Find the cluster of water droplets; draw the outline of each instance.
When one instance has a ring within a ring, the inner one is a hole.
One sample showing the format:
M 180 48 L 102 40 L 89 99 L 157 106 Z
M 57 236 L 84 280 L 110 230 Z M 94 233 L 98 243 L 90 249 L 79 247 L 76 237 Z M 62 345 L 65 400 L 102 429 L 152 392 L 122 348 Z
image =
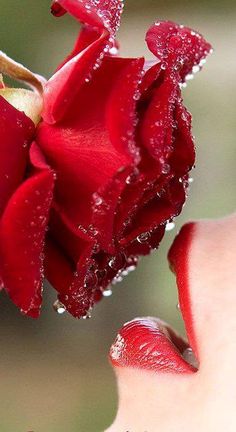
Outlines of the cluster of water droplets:
M 109 39 L 105 46 L 98 56 L 85 79 L 85 83 L 89 83 L 91 81 L 94 71 L 98 70 L 102 64 L 104 58 L 107 54 L 111 55 L 115 55 L 119 52 L 116 45 L 115 36 L 120 24 L 120 19 L 124 6 L 123 0 L 91 0 L 85 3 L 85 8 L 88 14 L 92 14 L 93 13 L 97 15 L 101 21 L 103 25 L 108 31 L 110 35 Z M 82 0 L 78 0 L 82 3 Z
M 206 62 L 208 60 L 205 58 L 203 59 L 201 59 L 198 65 L 194 65 L 192 69 L 191 73 L 187 74 L 185 78 L 185 82 L 179 84 L 180 86 L 180 88 L 186 88 L 187 86 L 187 81 L 193 80 L 195 75 L 198 73 Z
M 118 334 L 115 341 L 112 346 L 110 350 L 110 355 L 112 359 L 117 361 L 118 360 L 122 357 L 124 351 L 125 345 L 125 341 L 123 337 L 119 334 Z
M 28 314 L 32 309 L 37 309 L 41 301 L 43 291 L 44 273 L 44 261 L 45 257 L 44 253 L 45 243 L 45 233 L 48 229 L 48 217 L 49 211 L 53 197 L 52 191 L 48 191 L 45 197 L 45 192 L 38 189 L 34 190 L 35 197 L 33 201 L 34 204 L 31 209 L 31 219 L 29 222 L 29 226 L 23 226 L 22 231 L 25 237 L 28 238 L 26 245 L 31 244 L 31 248 L 27 247 L 22 249 L 22 252 L 25 256 L 32 271 L 38 275 L 33 282 L 34 288 L 34 295 L 31 300 L 30 304 L 27 309 L 21 308 L 21 313 Z M 35 206 L 35 202 L 40 196 L 42 192 L 44 196 L 43 204 L 39 204 Z M 27 208 L 31 205 L 31 201 L 25 197 L 24 204 Z M 35 251 L 39 254 L 36 260 L 31 257 L 35 255 Z M 19 275 L 18 279 L 21 283 L 23 277 Z
M 107 215 L 107 213 L 110 209 L 110 205 L 109 201 L 104 198 L 99 192 L 95 192 L 92 196 L 92 209 L 94 214 L 99 213 L 99 215 Z

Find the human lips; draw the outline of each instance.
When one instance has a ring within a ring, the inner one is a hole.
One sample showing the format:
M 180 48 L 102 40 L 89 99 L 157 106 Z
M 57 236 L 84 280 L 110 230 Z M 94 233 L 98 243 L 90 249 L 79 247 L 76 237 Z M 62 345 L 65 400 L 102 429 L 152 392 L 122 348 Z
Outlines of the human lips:
M 171 268 L 175 272 L 179 294 L 179 303 L 186 329 L 188 343 L 181 338 L 166 324 L 155 318 L 139 318 L 128 323 L 121 329 L 110 351 L 110 359 L 115 370 L 118 382 L 119 402 L 117 417 L 109 432 L 119 432 L 123 430 L 133 430 L 137 432 L 162 430 L 167 432 L 191 430 L 195 432 L 213 430 L 219 432 L 223 430 L 234 431 L 236 426 L 235 411 L 235 368 L 234 361 L 236 349 L 236 320 L 235 316 L 236 284 L 235 258 L 236 252 L 236 214 L 217 220 L 208 220 L 191 223 L 184 226 L 175 240 L 168 256 Z
M 185 324 L 189 342 L 187 342 L 170 327 L 169 325 L 157 318 L 150 317 L 142 318 L 137 318 L 125 324 L 117 336 L 110 350 L 110 359 L 114 367 L 128 367 L 149 370 L 157 372 L 188 373 L 186 374 L 197 372 L 198 362 L 191 347 L 192 345 L 196 351 L 196 346 L 194 339 L 191 309 L 191 302 L 189 294 L 188 277 L 189 252 L 191 245 L 194 232 L 194 224 L 187 224 L 181 231 L 177 237 L 169 253 L 169 259 L 170 265 L 176 275 L 179 292 L 179 302 Z
M 118 340 L 121 350 L 116 350 L 117 338 L 111 349 L 110 358 L 112 363 L 116 368 L 131 367 L 159 372 L 196 372 L 196 365 L 200 363 L 199 371 L 211 371 L 224 368 L 227 374 L 233 374 L 227 359 L 234 355 L 234 337 L 236 333 L 235 310 L 235 292 L 236 274 L 235 269 L 236 217 L 233 215 L 219 220 L 208 220 L 189 223 L 185 225 L 177 236 L 169 252 L 168 257 L 171 269 L 175 273 L 179 297 L 179 303 L 185 326 L 188 342 L 186 342 L 173 331 L 170 326 L 155 318 L 139 318 L 125 324 L 119 333 Z M 165 359 L 164 366 L 160 363 L 160 359 Z M 189 360 L 195 367 L 189 366 Z M 226 359 L 226 351 L 230 352 Z

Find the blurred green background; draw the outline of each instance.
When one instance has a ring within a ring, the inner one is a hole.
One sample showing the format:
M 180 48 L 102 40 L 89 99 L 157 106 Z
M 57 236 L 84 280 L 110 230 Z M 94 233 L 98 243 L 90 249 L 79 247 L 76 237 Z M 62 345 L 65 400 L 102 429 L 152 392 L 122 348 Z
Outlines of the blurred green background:
M 235 208 L 236 185 L 235 178 L 236 150 L 236 57 L 235 53 L 236 39 L 236 1 L 210 1 L 126 0 L 126 6 L 119 35 L 123 54 L 129 56 L 150 55 L 146 49 L 144 39 L 146 29 L 156 19 L 171 19 L 188 25 L 202 32 L 215 48 L 204 69 L 184 91 L 185 102 L 193 114 L 197 149 L 197 166 L 193 173 L 194 180 L 188 201 L 174 231 L 167 233 L 159 251 L 142 260 L 138 270 L 114 288 L 114 294 L 96 307 L 90 321 L 77 321 L 67 315 L 59 316 L 52 309 L 55 293 L 45 287 L 44 305 L 41 318 L 37 321 L 22 317 L 10 303 L 5 294 L 1 294 L 0 311 L 1 315 L 0 338 L 0 432 L 98 432 L 104 430 L 112 420 L 115 412 L 117 399 L 114 375 L 107 361 L 107 351 L 119 327 L 126 321 L 137 316 L 154 315 L 168 321 L 182 332 L 184 331 L 180 315 L 176 308 L 177 298 L 174 278 L 168 269 L 166 254 L 177 230 L 186 220 L 205 217 L 216 217 L 232 212 Z M 38 73 L 49 77 L 56 66 L 71 48 L 79 25 L 68 16 L 57 20 L 49 14 L 50 0 L 0 0 L 0 49 Z

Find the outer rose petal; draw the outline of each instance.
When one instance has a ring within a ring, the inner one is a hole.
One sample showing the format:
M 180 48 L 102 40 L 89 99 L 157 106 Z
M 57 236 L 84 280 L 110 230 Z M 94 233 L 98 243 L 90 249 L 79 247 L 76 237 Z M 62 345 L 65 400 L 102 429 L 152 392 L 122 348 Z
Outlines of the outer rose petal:
M 0 97 L 0 147 L 1 151 L 0 166 L 0 216 L 3 211 L 9 198 L 22 181 L 24 177 L 28 155 L 28 147 L 34 133 L 35 129 L 33 122 L 23 113 L 17 110 L 2 97 Z
M 18 188 L 9 201 L 3 214 L 0 224 L 0 245 L 1 271 L 3 283 L 5 288 L 16 305 L 20 308 L 22 312 L 30 316 L 35 317 L 39 316 L 39 310 L 41 303 L 41 297 L 43 278 L 43 262 L 44 240 L 52 198 L 52 193 L 54 180 L 53 173 L 45 162 L 38 148 L 34 144 L 31 149 L 31 158 L 33 166 L 33 171 L 31 176 Z
M 177 101 L 180 95 L 178 84 L 178 81 L 170 79 L 166 79 L 153 93 L 151 101 L 142 119 L 141 134 L 142 142 L 145 147 L 147 147 L 149 154 L 160 162 L 163 167 L 165 172 L 165 167 L 166 161 L 172 150 L 173 138 L 173 128 L 175 127 L 174 120 L 174 109 Z

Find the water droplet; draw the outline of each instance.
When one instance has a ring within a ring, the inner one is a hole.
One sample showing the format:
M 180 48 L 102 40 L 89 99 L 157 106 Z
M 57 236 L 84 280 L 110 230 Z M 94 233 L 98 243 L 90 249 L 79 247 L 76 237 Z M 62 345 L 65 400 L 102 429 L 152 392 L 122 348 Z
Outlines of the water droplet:
M 66 310 L 65 306 L 58 300 L 56 300 L 53 305 L 54 310 L 59 314 L 63 314 Z
M 166 229 L 167 233 L 168 231 L 172 231 L 175 227 L 175 223 L 171 221 L 172 222 L 168 222 L 166 225 L 165 231 Z
M 149 240 L 151 235 L 150 234 L 149 232 L 145 232 L 141 234 L 137 237 L 137 241 L 140 243 L 145 243 Z
M 180 312 L 181 310 L 179 301 L 176 305 L 176 309 Z
M 200 68 L 201 67 L 205 64 L 207 60 L 206 59 L 202 59 L 199 64 Z
M 88 272 L 85 277 L 84 282 L 84 287 L 87 288 L 94 288 L 92 287 L 96 286 L 97 282 L 97 278 L 96 274 L 92 272 Z
M 163 174 L 168 174 L 170 171 L 170 165 L 168 163 L 164 163 L 161 168 L 162 175 Z
M 103 203 L 103 199 L 99 194 L 95 192 L 92 197 L 96 206 L 98 206 L 102 204 Z
M 114 45 L 113 47 L 109 49 L 109 53 L 112 55 L 117 55 L 118 54 L 118 50 Z
M 137 182 L 139 176 L 139 172 L 138 168 L 135 168 L 132 173 L 128 176 L 126 180 L 126 184 L 131 185 L 129 184 L 133 184 Z
M 167 62 L 162 62 L 161 67 L 162 70 L 166 70 L 168 66 Z
M 194 76 L 191 72 L 190 74 L 186 75 L 185 79 L 186 81 L 191 80 L 195 77 Z
M 88 227 L 88 228 L 87 232 L 92 235 L 95 236 L 98 234 L 98 230 L 96 229 L 94 225 L 90 224 Z
M 90 313 L 86 313 L 83 317 L 82 315 L 82 319 L 85 320 L 90 319 L 91 318 L 91 314 Z
M 95 243 L 93 247 L 93 253 L 96 254 L 100 251 L 100 247 L 98 243 Z
M 193 74 L 194 74 L 200 71 L 200 67 L 196 65 L 194 66 L 193 66 L 192 70 Z
M 119 270 L 123 269 L 126 263 L 126 258 L 125 256 L 122 252 L 116 255 L 117 256 L 112 257 L 108 264 L 113 270 Z
M 141 94 L 139 90 L 136 90 L 136 91 L 133 96 L 133 98 L 136 102 L 137 101 L 140 99 Z
M 136 268 L 136 266 L 135 265 L 131 265 L 127 267 L 126 270 L 128 273 L 129 273 L 135 270 Z
M 110 297 L 112 294 L 112 290 L 111 289 L 107 289 L 103 291 L 103 296 L 106 297 Z

